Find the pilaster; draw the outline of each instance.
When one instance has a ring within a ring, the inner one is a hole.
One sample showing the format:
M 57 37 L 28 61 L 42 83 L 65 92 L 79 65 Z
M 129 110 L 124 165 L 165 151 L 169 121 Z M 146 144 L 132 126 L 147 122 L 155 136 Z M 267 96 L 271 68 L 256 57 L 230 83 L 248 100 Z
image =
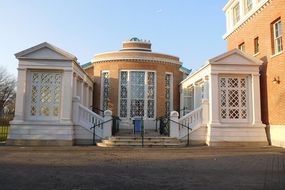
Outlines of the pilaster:
M 218 74 L 214 73 L 213 75 L 213 72 L 210 76 L 209 92 L 209 102 L 211 102 L 209 110 L 209 116 L 210 124 L 218 124 L 220 123 L 219 116 L 220 111 L 219 110 L 219 93 L 218 91 L 219 87 Z
M 15 114 L 14 121 L 24 121 L 24 113 L 27 109 L 25 108 L 26 96 L 28 96 L 27 90 L 26 89 L 28 84 L 27 83 L 27 69 L 19 68 L 18 67 L 18 72 L 17 89 L 16 97 Z
M 260 103 L 261 105 L 260 96 L 260 83 L 259 74 L 252 74 L 251 77 L 252 83 L 251 81 L 252 89 L 252 98 L 251 102 L 252 108 L 252 124 L 258 126 L 262 125 L 261 118 L 261 108 Z
M 72 86 L 73 76 L 72 70 L 64 70 L 62 80 L 63 80 L 62 91 L 61 117 L 61 121 L 66 122 L 71 122 L 72 118 L 71 119 L 72 109 L 72 98 L 71 94 L 73 94 L 73 90 Z

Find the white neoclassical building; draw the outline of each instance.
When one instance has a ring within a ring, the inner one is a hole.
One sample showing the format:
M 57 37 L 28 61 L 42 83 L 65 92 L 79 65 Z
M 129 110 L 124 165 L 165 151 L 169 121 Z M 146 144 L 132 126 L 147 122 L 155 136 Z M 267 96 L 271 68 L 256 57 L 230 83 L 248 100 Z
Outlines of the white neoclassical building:
M 14 55 L 19 61 L 15 116 L 13 121 L 12 121 L 7 143 L 9 145 L 73 145 L 77 139 L 88 141 L 92 139 L 92 134 L 87 132 L 92 126 L 91 122 L 103 122 L 104 118 L 96 115 L 90 109 L 89 105 L 92 105 L 93 89 L 93 81 L 79 65 L 75 56 L 64 51 L 48 43 L 43 43 L 18 53 Z M 103 138 L 103 131 L 98 131 Z M 107 113 L 106 118 L 112 114 Z M 84 127 L 78 127 L 79 125 Z
M 101 95 L 101 91 L 93 91 L 94 79 L 87 75 L 87 70 L 82 69 L 78 63 L 76 57 L 48 43 L 43 43 L 16 54 L 16 57 L 19 61 L 15 119 L 12 121 L 7 144 L 12 145 L 58 145 L 91 144 L 94 139 L 98 140 L 107 139 L 115 135 L 112 131 L 112 114 L 111 110 L 105 110 L 104 114 L 99 115 L 92 111 L 90 106 L 93 102 L 94 97 Z M 179 93 L 171 91 L 170 97 L 177 95 L 176 99 L 180 100 L 180 105 L 174 105 L 178 110 L 170 110 L 169 125 L 170 137 L 183 141 L 187 138 L 189 132 L 189 139 L 192 144 L 200 144 L 215 145 L 227 143 L 267 143 L 265 130 L 260 117 L 260 103 L 259 68 L 261 61 L 236 49 L 225 53 L 210 60 L 196 72 L 191 74 L 173 89 L 178 89 Z M 147 87 L 142 83 L 142 88 Z M 157 102 L 158 97 L 154 97 Z
M 193 142 L 205 142 L 209 145 L 213 145 L 221 143 L 257 143 L 266 144 L 267 140 L 265 130 L 265 126 L 261 121 L 260 93 L 259 72 L 259 67 L 262 62 L 254 57 L 247 55 L 237 49 L 235 49 L 211 59 L 196 72 L 192 74 L 180 83 L 181 93 L 180 104 L 181 108 L 179 122 L 189 125 L 193 129 L 190 136 Z M 177 135 L 181 138 L 185 137 L 186 133 L 182 131 Z

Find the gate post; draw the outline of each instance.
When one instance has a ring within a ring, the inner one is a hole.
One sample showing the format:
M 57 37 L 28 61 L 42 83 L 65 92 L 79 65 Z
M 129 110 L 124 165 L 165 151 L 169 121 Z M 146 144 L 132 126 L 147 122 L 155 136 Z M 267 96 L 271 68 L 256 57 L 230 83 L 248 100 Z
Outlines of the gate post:
M 104 117 L 103 132 L 103 138 L 111 137 L 112 135 L 112 111 L 108 110 L 107 109 L 104 113 Z
M 179 119 L 178 121 L 179 113 L 176 111 L 172 111 L 170 115 L 170 137 L 174 137 L 178 138 L 179 136 Z

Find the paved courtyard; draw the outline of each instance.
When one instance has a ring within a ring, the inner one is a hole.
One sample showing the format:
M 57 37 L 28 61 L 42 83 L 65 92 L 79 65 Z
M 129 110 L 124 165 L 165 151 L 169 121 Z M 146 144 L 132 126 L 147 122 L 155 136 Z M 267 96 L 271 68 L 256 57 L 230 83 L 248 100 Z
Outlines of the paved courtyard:
M 201 147 L 181 148 L 177 149 L 149 148 L 117 148 L 107 149 L 95 147 L 66 147 L 60 148 L 56 147 L 16 147 L 0 146 L 0 190 L 13 189 L 72 189 L 76 190 L 93 189 L 205 189 L 228 189 L 232 190 L 237 189 L 285 189 L 285 149 L 272 147 L 241 147 L 237 148 L 227 147 L 221 148 Z

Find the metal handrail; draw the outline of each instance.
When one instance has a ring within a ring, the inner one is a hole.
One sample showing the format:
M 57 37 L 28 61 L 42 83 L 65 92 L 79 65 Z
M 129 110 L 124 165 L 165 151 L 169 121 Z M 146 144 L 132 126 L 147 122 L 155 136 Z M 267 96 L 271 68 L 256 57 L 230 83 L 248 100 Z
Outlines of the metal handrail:
M 169 120 L 177 124 L 179 124 L 179 126 L 181 126 L 191 130 L 192 132 L 193 129 L 188 126 L 182 124 L 173 120 L 172 121 L 169 117 Z
M 93 128 L 93 145 L 96 145 L 96 141 L 95 137 L 98 136 L 96 137 L 101 137 L 98 135 L 96 135 L 96 129 L 94 129 L 98 126 L 102 126 L 103 128 L 103 124 L 107 123 L 114 120 L 121 120 L 117 118 L 112 118 L 112 119 L 96 124 L 94 123 L 93 127 L 90 128 L 91 131 Z
M 179 125 L 179 128 L 181 126 L 187 128 L 188 129 L 187 132 L 187 146 L 191 145 L 190 144 L 190 134 L 189 130 L 193 131 L 191 130 L 193 129 L 188 126 L 182 124 L 176 121 L 172 120 L 169 118 L 170 121 L 175 123 Z
M 94 123 L 93 127 L 90 128 L 90 130 L 100 125 L 108 122 L 114 120 L 112 119 L 105 121 L 97 124 L 95 125 Z
M 103 113 L 104 116 L 104 110 L 98 108 L 94 106 L 91 106 L 89 107 L 100 112 Z

